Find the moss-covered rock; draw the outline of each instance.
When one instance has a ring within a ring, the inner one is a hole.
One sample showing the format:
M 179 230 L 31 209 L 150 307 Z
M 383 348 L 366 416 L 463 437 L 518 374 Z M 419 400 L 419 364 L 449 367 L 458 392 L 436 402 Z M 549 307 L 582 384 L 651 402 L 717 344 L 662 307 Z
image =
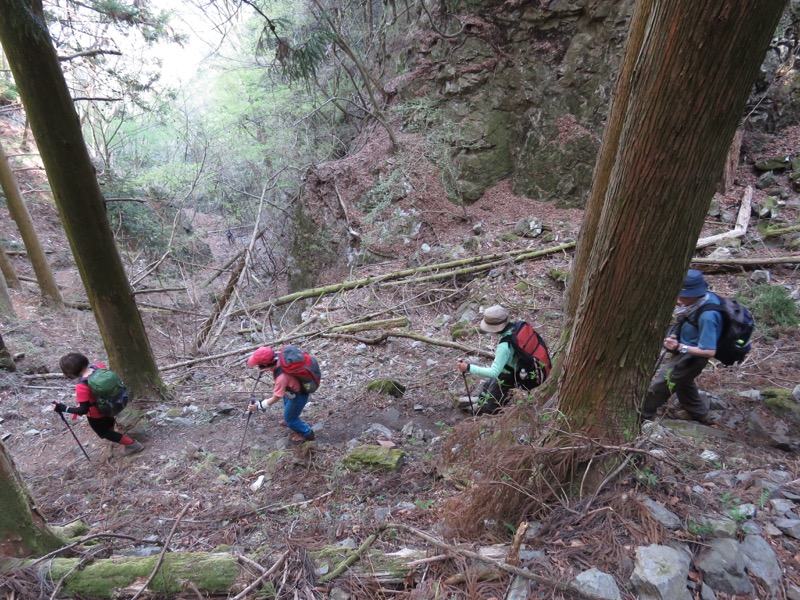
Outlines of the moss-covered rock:
M 791 165 L 785 156 L 783 157 L 778 157 L 759 162 L 754 165 L 755 169 L 762 172 L 771 171 L 782 171 L 788 168 Z
M 787 418 L 795 423 L 800 423 L 800 405 L 793 399 L 791 390 L 783 389 L 765 389 L 761 391 L 765 406 L 772 412 L 780 417 Z
M 349 468 L 353 470 L 374 470 L 395 471 L 401 466 L 404 458 L 404 452 L 398 449 L 379 446 L 359 446 L 352 451 L 344 458 L 344 464 Z
M 374 392 L 389 395 L 396 398 L 401 398 L 404 394 L 406 390 L 406 386 L 397 380 L 389 379 L 378 379 L 367 384 L 366 389 L 369 392 Z

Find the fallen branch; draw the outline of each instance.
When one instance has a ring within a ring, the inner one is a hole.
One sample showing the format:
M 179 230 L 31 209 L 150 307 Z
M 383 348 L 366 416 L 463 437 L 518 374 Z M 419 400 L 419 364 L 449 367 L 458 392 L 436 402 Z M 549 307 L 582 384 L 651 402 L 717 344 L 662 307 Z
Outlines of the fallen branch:
M 480 561 L 523 578 L 531 580 L 561 592 L 586 600 L 604 600 L 600 596 L 579 590 L 571 585 L 551 578 L 536 574 L 530 571 L 484 556 L 476 552 L 448 544 L 429 535 L 413 527 L 403 524 L 396 523 L 385 526 L 381 531 L 387 529 L 397 529 L 410 533 L 423 539 L 429 543 L 444 550 L 458 554 L 471 559 Z
M 150 575 L 138 592 L 130 600 L 136 600 L 148 587 L 153 580 L 162 564 L 165 555 L 168 549 L 169 544 L 179 525 L 181 520 L 191 505 L 187 503 L 183 508 L 176 519 L 166 540 L 156 563 Z
M 382 328 L 407 327 L 410 323 L 408 317 L 399 317 L 397 318 L 344 325 L 335 326 L 330 328 L 328 332 L 340 334 L 352 333 L 369 330 L 373 330 Z
M 800 225 L 794 225 L 790 226 L 781 228 L 777 227 L 767 227 L 762 233 L 763 237 L 767 238 L 771 237 L 775 237 L 789 233 L 800 232 Z
M 366 539 L 357 550 L 352 553 L 333 570 L 319 579 L 318 583 L 325 583 L 330 581 L 337 577 L 358 560 L 361 556 L 376 540 L 383 529 L 380 529 L 377 533 L 373 534 Z
M 696 245 L 696 249 L 700 249 L 717 243 L 722 240 L 741 237 L 746 233 L 750 215 L 753 191 L 752 187 L 748 186 L 744 194 L 740 207 L 735 225 L 733 229 L 727 232 L 700 239 Z
M 507 252 L 468 258 L 436 264 L 423 266 L 366 278 L 302 290 L 250 306 L 246 309 L 232 312 L 229 316 L 233 318 L 247 313 L 291 303 L 301 299 L 310 298 L 382 283 L 404 279 L 423 273 L 459 268 L 464 266 L 485 263 L 482 267 L 476 267 L 473 272 L 489 269 L 502 264 L 509 259 L 518 262 L 568 250 L 575 247 L 575 242 L 569 242 L 558 246 L 536 251 L 529 249 L 524 249 Z M 438 274 L 435 278 L 445 278 L 459 273 L 450 272 Z M 406 282 L 413 281 L 423 281 L 423 279 L 413 279 Z
M 800 255 L 792 255 L 794 256 L 772 257 L 762 257 L 734 259 L 730 258 L 711 259 L 709 258 L 695 258 L 690 263 L 700 265 L 725 265 L 736 266 L 757 265 L 784 264 L 800 264 Z
M 246 597 L 249 593 L 261 584 L 265 579 L 271 575 L 283 564 L 289 553 L 288 549 L 278 559 L 272 567 L 261 575 L 255 581 L 245 588 L 242 592 L 235 596 L 232 600 L 241 600 Z
M 132 291 L 133 295 L 138 295 L 156 293 L 176 291 L 185 291 L 188 289 L 185 287 L 175 287 L 173 288 L 146 289 L 136 290 Z
M 406 338 L 422 342 L 427 344 L 455 349 L 470 355 L 479 356 L 491 359 L 494 359 L 494 354 L 487 351 L 471 348 L 456 342 L 452 342 L 428 337 L 410 332 L 394 331 L 385 331 L 375 338 L 363 338 L 351 335 L 330 333 L 321 333 L 322 337 L 340 339 L 373 345 L 380 344 L 390 337 Z

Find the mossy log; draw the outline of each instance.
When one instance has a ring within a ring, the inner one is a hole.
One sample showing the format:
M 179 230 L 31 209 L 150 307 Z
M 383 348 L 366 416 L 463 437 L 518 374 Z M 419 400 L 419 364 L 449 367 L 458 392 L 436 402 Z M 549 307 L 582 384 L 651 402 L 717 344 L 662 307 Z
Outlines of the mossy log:
M 410 322 L 407 317 L 399 317 L 397 318 L 387 319 L 342 325 L 332 327 L 328 330 L 332 333 L 352 333 L 369 330 L 388 328 L 405 327 L 409 326 Z
M 81 569 L 76 569 L 81 559 L 77 558 L 58 558 L 40 565 L 41 575 L 55 583 L 67 574 L 60 591 L 65 596 L 87 598 L 106 598 L 119 597 L 120 589 L 135 594 L 139 586 L 152 574 L 158 556 L 143 557 L 116 557 L 96 560 Z M 171 597 L 183 592 L 192 593 L 196 590 L 204 594 L 226 594 L 238 584 L 241 568 L 236 557 L 226 553 L 187 553 L 166 553 L 157 573 L 148 588 L 152 592 Z

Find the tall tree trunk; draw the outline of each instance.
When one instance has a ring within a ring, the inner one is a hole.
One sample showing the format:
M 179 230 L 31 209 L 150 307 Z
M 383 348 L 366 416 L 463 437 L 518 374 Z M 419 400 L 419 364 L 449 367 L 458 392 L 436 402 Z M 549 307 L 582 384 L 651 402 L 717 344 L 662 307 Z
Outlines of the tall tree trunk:
M 48 526 L 43 516 L 39 513 L 4 444 L 0 441 L 0 507 L 0 557 L 22 557 L 45 554 L 63 546 L 63 541 Z
M 21 283 L 5 250 L 0 246 L 0 271 L 2 271 L 3 278 L 10 289 L 21 290 Z
M 0 277 L 0 317 L 8 319 L 16 319 L 16 314 L 13 307 L 13 304 L 9 295 L 8 288 L 4 277 Z
M 0 337 L 0 369 L 13 372 L 17 370 L 16 365 L 12 356 L 6 347 L 3 339 L 1 334 Z
M 45 23 L 32 12 L 30 4 L 25 0 L 0 0 L 0 38 L 42 158 L 66 234 L 68 238 L 112 367 L 119 372 L 134 395 L 149 396 L 163 391 L 163 384 L 157 369 L 148 338 L 108 222 L 103 197 L 80 130 L 78 119 Z
M 16 224 L 22 238 L 42 294 L 58 307 L 63 307 L 63 299 L 54 278 L 45 254 L 40 242 L 30 215 L 21 193 L 14 173 L 10 165 L 2 143 L 0 143 L 0 184 L 5 195 L 8 208 L 12 218 Z
M 613 444 L 636 432 L 638 406 L 645 393 L 679 287 L 688 266 L 747 97 L 785 4 L 784 0 L 654 1 L 639 1 L 631 24 L 630 37 L 598 162 L 570 286 L 571 329 L 559 380 L 559 403 L 570 429 Z

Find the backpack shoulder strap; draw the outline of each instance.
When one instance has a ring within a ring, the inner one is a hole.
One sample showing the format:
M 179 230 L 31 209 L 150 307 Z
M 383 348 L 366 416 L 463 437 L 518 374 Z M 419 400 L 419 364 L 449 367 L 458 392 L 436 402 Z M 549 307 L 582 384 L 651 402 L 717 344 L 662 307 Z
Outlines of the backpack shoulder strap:
M 88 385 L 88 380 L 98 369 L 97 365 L 90 364 L 89 367 L 92 371 L 92 372 L 88 377 L 79 379 L 79 383 L 83 383 L 87 385 Z

